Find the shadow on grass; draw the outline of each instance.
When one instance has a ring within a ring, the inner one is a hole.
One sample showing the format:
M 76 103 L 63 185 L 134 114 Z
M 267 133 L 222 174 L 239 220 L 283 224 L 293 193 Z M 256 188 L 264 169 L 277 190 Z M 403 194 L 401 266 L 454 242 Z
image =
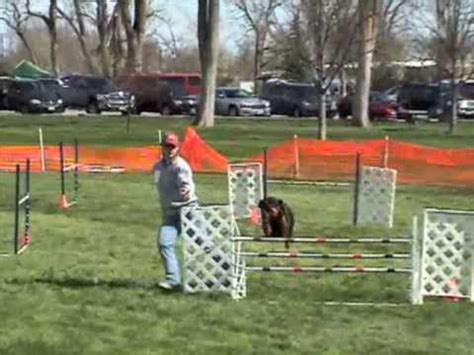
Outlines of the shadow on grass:
M 148 290 L 157 290 L 165 294 L 180 292 L 182 290 L 166 290 L 159 287 L 158 283 L 138 280 L 122 279 L 113 279 L 107 280 L 95 278 L 67 277 L 58 278 L 52 277 L 40 277 L 29 280 L 12 279 L 7 282 L 11 284 L 23 285 L 29 283 L 35 283 L 56 285 L 61 287 L 74 288 L 102 287 L 111 288 L 137 289 Z
M 113 279 L 107 280 L 96 278 L 67 277 L 58 278 L 43 277 L 38 278 L 34 278 L 34 282 L 39 283 L 52 284 L 63 287 L 76 288 L 98 287 L 119 288 L 126 288 L 130 289 L 134 288 L 149 289 L 160 289 L 157 283 L 147 282 L 142 281 L 138 280 L 122 279 Z

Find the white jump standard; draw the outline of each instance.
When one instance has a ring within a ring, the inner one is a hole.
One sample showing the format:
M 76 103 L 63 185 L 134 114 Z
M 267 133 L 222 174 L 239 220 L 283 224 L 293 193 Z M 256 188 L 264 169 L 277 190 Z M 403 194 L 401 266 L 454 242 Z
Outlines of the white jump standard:
M 263 178 L 262 165 L 259 163 L 243 163 L 239 164 L 228 164 L 228 183 L 229 203 L 233 210 L 233 215 L 236 220 L 249 218 L 257 207 L 264 194 L 263 187 Z

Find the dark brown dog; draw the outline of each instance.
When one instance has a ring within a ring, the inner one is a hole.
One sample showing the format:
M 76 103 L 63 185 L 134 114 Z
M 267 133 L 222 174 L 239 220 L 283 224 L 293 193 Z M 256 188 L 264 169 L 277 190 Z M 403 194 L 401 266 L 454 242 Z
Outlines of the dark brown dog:
M 261 211 L 263 232 L 266 238 L 267 237 L 286 238 L 285 245 L 288 250 L 289 247 L 289 239 L 293 238 L 294 220 L 294 215 L 292 210 L 286 203 L 279 199 L 272 197 L 267 197 L 259 202 L 259 207 Z

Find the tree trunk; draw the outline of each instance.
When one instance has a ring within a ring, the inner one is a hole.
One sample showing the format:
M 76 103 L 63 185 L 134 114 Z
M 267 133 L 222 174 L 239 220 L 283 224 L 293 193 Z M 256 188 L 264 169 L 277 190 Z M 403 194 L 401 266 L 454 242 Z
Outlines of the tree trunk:
M 321 87 L 320 86 L 319 101 L 319 107 L 318 128 L 318 139 L 324 141 L 327 139 L 327 124 L 326 103 L 326 92 L 321 89 Z
M 107 1 L 103 0 L 97 0 L 96 17 L 97 26 L 97 30 L 99 38 L 99 44 L 98 48 L 101 71 L 103 76 L 107 78 L 111 78 L 111 70 L 110 72 L 111 65 L 110 54 L 108 49 L 108 45 L 110 38 L 110 33 L 111 31 L 108 25 L 109 20 L 108 16 L 108 12 Z M 114 13 L 112 15 L 111 24 L 118 19 L 117 10 L 118 9 L 114 9 Z
M 125 30 L 127 42 L 127 51 L 126 70 L 129 72 L 142 71 L 142 56 L 143 42 L 145 31 L 147 16 L 147 11 L 148 7 L 147 0 L 134 0 L 134 14 L 133 25 L 129 9 L 130 4 L 130 0 L 123 0 L 120 7 L 122 20 Z
M 201 68 L 203 78 L 202 83 L 202 91 L 198 114 L 194 123 L 201 127 L 214 127 L 214 117 L 215 95 L 218 57 L 219 43 L 219 16 L 220 0 L 199 0 L 198 15 L 198 37 Z
M 58 43 L 57 36 L 57 32 L 56 25 L 55 21 L 53 22 L 49 28 L 50 42 L 50 53 L 51 69 L 52 73 L 56 76 L 58 75 L 57 54 Z
M 49 15 L 49 20 L 48 27 L 50 38 L 50 51 L 51 69 L 52 73 L 56 76 L 58 75 L 57 54 L 58 43 L 57 34 L 57 0 L 50 0 Z
M 254 64 L 254 68 L 253 77 L 254 87 L 253 92 L 256 93 L 257 91 L 257 79 L 259 75 L 260 70 L 260 66 L 262 54 L 261 53 L 260 36 L 258 32 L 256 33 L 255 42 L 255 49 Z
M 371 83 L 371 69 L 377 34 L 378 20 L 378 15 L 380 8 L 380 0 L 359 0 L 359 40 L 359 56 L 358 65 L 356 86 L 354 95 L 352 113 L 353 111 L 352 120 L 354 125 L 365 127 L 370 126 L 369 115 L 369 98 Z
M 21 41 L 28 53 L 29 60 L 34 64 L 36 64 L 36 58 L 32 49 L 23 33 L 17 32 L 17 34 Z
M 31 11 L 30 0 L 26 0 L 25 6 L 27 14 L 40 19 L 44 22 L 47 27 L 50 39 L 50 46 L 49 50 L 50 58 L 50 63 L 51 71 L 54 75 L 58 75 L 57 56 L 57 49 L 58 45 L 57 36 L 57 0 L 49 0 L 48 16 L 42 13 Z
M 87 67 L 90 73 L 97 74 L 97 70 L 92 57 L 91 53 L 88 49 L 85 39 L 87 35 L 80 6 L 79 0 L 74 0 L 74 9 L 78 24 L 76 25 L 74 21 L 74 17 L 67 15 L 61 8 L 57 8 L 59 13 L 68 23 L 70 27 L 71 27 L 77 38 L 80 46 L 81 52 L 86 62 Z
M 449 125 L 448 123 L 449 129 L 449 134 L 453 134 L 456 132 L 457 120 L 457 97 L 458 91 L 456 83 L 456 77 L 455 64 L 454 64 L 452 69 L 451 86 L 451 104 L 449 116 Z

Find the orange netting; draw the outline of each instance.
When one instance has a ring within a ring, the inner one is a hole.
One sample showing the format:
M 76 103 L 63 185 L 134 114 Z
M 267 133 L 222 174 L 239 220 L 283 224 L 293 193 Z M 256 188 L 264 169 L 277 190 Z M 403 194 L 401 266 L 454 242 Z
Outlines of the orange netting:
M 391 140 L 374 140 L 362 142 L 347 142 L 325 141 L 295 138 L 268 149 L 268 177 L 273 178 L 308 180 L 353 180 L 355 175 L 356 155 L 360 154 L 362 165 L 394 168 L 398 171 L 398 182 L 405 183 L 448 186 L 461 186 L 474 187 L 474 149 L 444 149 L 428 147 Z M 97 165 L 123 168 L 127 172 L 149 172 L 161 154 L 159 146 L 120 148 L 97 148 L 80 146 L 80 163 L 82 167 Z M 229 160 L 206 143 L 193 128 L 187 128 L 180 152 L 195 172 L 226 172 Z M 32 171 L 41 171 L 41 152 L 38 146 L 2 146 L 0 150 L 0 170 L 13 170 L 17 163 L 23 164 L 28 157 L 31 161 Z M 59 149 L 55 146 L 46 146 L 45 151 L 45 166 L 48 171 L 59 171 Z M 73 164 L 74 150 L 73 146 L 65 146 L 66 164 Z M 263 161 L 263 155 L 261 154 L 247 160 L 250 161 Z

